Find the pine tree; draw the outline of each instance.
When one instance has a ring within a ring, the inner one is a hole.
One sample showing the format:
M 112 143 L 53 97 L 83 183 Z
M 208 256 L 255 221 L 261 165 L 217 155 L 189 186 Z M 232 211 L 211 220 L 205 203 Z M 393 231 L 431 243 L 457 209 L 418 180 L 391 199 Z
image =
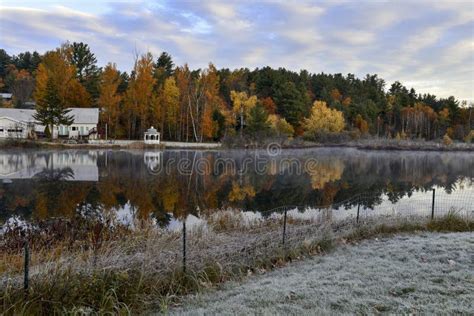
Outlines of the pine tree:
M 171 77 L 174 73 L 174 70 L 175 66 L 173 61 L 172 60 L 172 56 L 165 52 L 163 52 L 159 57 L 154 65 L 154 77 L 156 81 L 156 90 L 157 90 L 162 88 L 167 78 Z
M 253 107 L 249 110 L 249 114 L 248 116 L 246 130 L 250 135 L 254 137 L 258 135 L 265 136 L 269 132 L 270 128 L 270 124 L 268 120 L 268 113 L 263 106 L 259 104 Z
M 92 97 L 96 101 L 100 95 L 99 88 L 100 75 L 101 69 L 97 65 L 97 60 L 95 56 L 92 52 L 87 44 L 80 42 L 81 43 L 74 42 L 71 46 L 71 63 L 75 66 L 76 72 L 76 77 L 80 83 L 84 86 L 87 91 Z
M 42 123 L 46 127 L 44 131 L 49 130 L 51 140 L 53 137 L 53 130 L 54 126 L 63 125 L 68 126 L 72 124 L 74 120 L 72 116 L 67 114 L 71 111 L 63 108 L 61 100 L 59 96 L 59 92 L 52 79 L 48 79 L 46 85 L 46 90 L 43 98 L 39 99 L 38 102 L 36 112 L 34 116 L 33 115 L 34 119 Z

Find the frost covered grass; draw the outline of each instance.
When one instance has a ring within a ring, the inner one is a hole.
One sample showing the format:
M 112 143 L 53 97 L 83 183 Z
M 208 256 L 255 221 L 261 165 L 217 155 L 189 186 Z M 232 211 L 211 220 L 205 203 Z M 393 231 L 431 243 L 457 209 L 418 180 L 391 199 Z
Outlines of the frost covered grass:
M 46 227 L 35 235 L 30 237 L 31 251 L 30 290 L 27 297 L 22 288 L 22 276 L 23 258 L 21 244 L 22 238 L 15 232 L 4 235 L 0 243 L 2 248 L 0 270 L 0 310 L 6 314 L 49 314 L 69 312 L 128 313 L 139 313 L 153 309 L 164 311 L 181 300 L 183 296 L 200 291 L 231 280 L 240 280 L 246 276 L 284 266 L 289 262 L 332 250 L 340 244 L 372 237 L 401 232 L 426 231 L 473 231 L 474 225 L 473 219 L 453 213 L 432 222 L 422 217 L 404 217 L 390 216 L 368 217 L 356 225 L 353 219 L 334 221 L 326 214 L 310 220 L 288 218 L 287 233 L 284 246 L 282 242 L 282 216 L 275 215 L 265 219 L 259 216 L 229 210 L 203 217 L 187 234 L 186 273 L 182 271 L 182 236 L 179 230 L 160 229 L 144 223 L 136 223 L 133 229 L 112 225 L 109 230 L 96 223 L 82 223 L 80 229 L 59 223 Z
M 269 315 L 297 315 L 314 314 L 318 315 L 365 314 L 454 314 L 469 315 L 474 309 L 474 264 L 470 250 L 474 248 L 474 236 L 473 232 L 463 233 L 436 233 L 422 232 L 415 235 L 404 234 L 367 240 L 354 244 L 345 244 L 326 256 L 317 256 L 250 279 L 243 283 L 231 282 L 227 283 L 219 289 L 188 297 L 180 306 L 172 309 L 170 314 L 191 315 L 246 315 L 250 314 Z

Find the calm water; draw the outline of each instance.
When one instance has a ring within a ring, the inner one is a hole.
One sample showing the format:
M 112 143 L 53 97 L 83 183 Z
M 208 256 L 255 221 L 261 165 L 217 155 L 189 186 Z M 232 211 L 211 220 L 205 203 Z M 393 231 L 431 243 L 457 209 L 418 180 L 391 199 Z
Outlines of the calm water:
M 369 209 L 382 204 L 396 205 L 417 201 L 428 208 L 431 202 L 431 189 L 436 188 L 437 199 L 453 201 L 458 207 L 470 208 L 474 195 L 474 153 L 388 152 L 373 152 L 350 149 L 306 149 L 302 150 L 264 151 L 130 151 L 108 150 L 0 150 L 0 224 L 15 215 L 30 221 L 55 217 L 70 217 L 79 212 L 113 212 L 122 218 L 154 218 L 164 225 L 168 224 L 173 215 L 192 214 L 230 207 L 251 211 L 263 211 L 286 205 L 306 206 L 310 207 L 325 206 L 348 200 L 346 209 L 356 203 L 349 198 L 362 193 L 371 195 L 361 202 Z

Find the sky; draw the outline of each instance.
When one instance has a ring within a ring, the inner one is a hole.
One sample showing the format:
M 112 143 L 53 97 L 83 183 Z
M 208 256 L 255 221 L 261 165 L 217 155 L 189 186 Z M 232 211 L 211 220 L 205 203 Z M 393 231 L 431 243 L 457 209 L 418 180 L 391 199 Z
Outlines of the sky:
M 352 73 L 360 77 L 375 73 L 386 80 L 388 85 L 397 80 L 421 93 L 431 93 L 443 98 L 452 95 L 461 100 L 474 101 L 474 1 L 439 0 L 427 1 L 344 0 L 320 1 L 252 1 L 248 0 L 232 1 L 197 0 L 177 1 L 110 1 L 0 0 L 0 46 L 10 54 L 17 54 L 26 50 L 43 52 L 53 49 L 66 41 L 86 42 L 96 55 L 100 66 L 113 61 L 123 72 L 132 69 L 135 54 L 149 51 L 157 56 L 163 51 L 170 53 L 178 66 L 188 62 L 191 68 L 205 68 L 210 61 L 219 68 L 283 67 L 297 71 L 305 69 L 312 73 Z

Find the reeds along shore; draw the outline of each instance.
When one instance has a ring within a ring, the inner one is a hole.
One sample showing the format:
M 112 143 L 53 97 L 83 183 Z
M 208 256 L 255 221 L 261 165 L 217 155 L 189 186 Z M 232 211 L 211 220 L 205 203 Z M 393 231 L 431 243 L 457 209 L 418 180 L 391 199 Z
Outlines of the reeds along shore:
M 25 238 L 21 233 L 21 229 L 8 231 L 2 236 L 0 268 L 0 308 L 4 314 L 44 314 L 70 312 L 128 313 L 143 312 L 151 309 L 165 311 L 169 305 L 178 302 L 180 297 L 223 282 L 279 267 L 293 260 L 298 260 L 308 256 L 327 252 L 340 243 L 347 243 L 383 234 L 409 233 L 419 231 L 474 231 L 474 219 L 452 212 L 433 220 L 422 217 L 382 216 L 365 219 L 357 224 L 352 218 L 334 223 L 327 214 L 310 221 L 287 218 L 286 239 L 282 244 L 282 216 L 273 216 L 267 219 L 243 220 L 240 212 L 228 210 L 213 214 L 196 225 L 187 229 L 185 263 L 183 259 L 183 235 L 181 230 L 172 231 L 158 228 L 146 222 L 137 223 L 133 229 L 107 221 L 92 221 L 79 219 L 73 223 L 57 221 L 39 224 L 27 239 L 30 246 L 30 286 L 27 293 L 23 288 L 23 271 L 24 265 L 23 246 Z

